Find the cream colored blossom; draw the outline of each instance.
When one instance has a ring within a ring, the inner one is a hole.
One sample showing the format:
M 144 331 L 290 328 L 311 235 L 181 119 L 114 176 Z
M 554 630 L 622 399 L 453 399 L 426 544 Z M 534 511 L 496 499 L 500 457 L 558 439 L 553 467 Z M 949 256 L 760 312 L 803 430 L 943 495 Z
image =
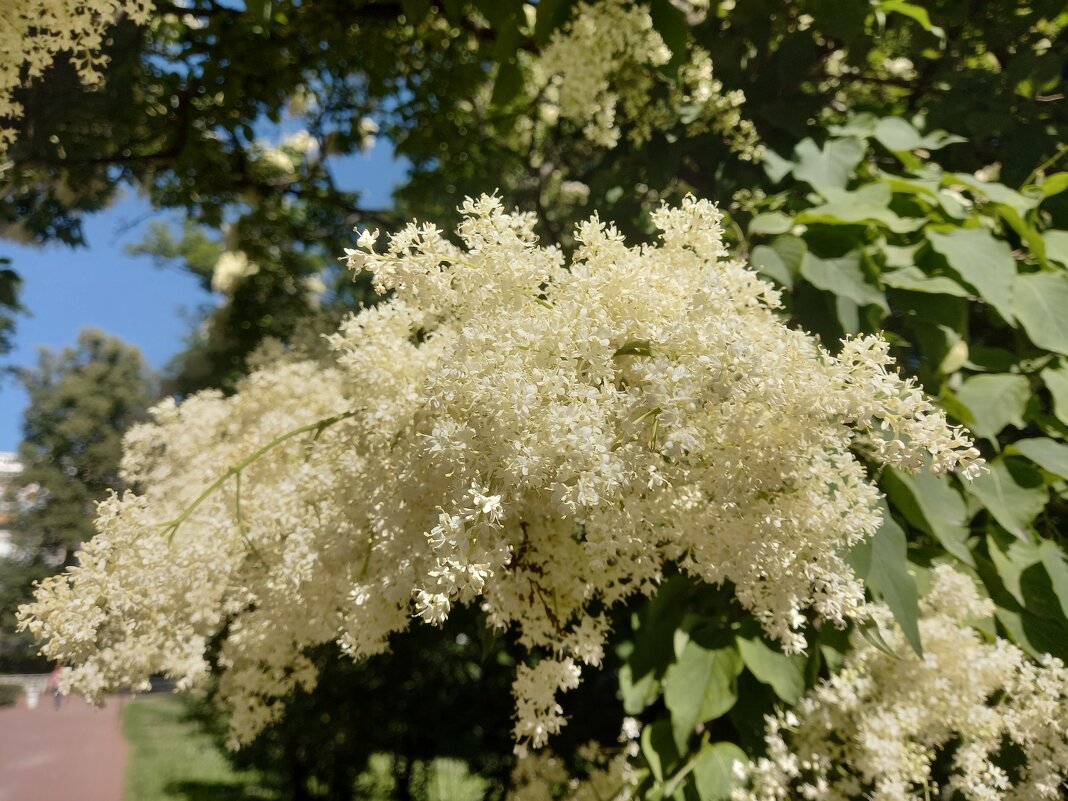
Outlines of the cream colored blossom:
M 13 98 L 14 91 L 29 81 L 39 79 L 52 64 L 58 54 L 67 53 L 79 76 L 86 85 L 99 84 L 108 59 L 102 52 L 108 31 L 124 14 L 137 24 L 147 24 L 153 9 L 152 0 L 5 0 L 0 5 L 0 153 L 14 140 L 13 124 L 22 114 L 22 108 Z
M 334 639 L 354 659 L 383 651 L 391 635 L 421 621 L 440 624 L 457 604 L 479 604 L 491 625 L 516 631 L 518 644 L 545 657 L 517 669 L 515 736 L 520 745 L 542 746 L 565 722 L 560 696 L 603 659 L 611 606 L 656 589 L 668 563 L 709 584 L 732 583 L 740 601 L 789 652 L 801 649 L 807 610 L 836 626 L 859 614 L 864 588 L 839 555 L 873 532 L 880 522 L 879 494 L 853 450 L 866 449 L 876 461 L 916 470 L 930 456 L 935 470 L 973 469 L 978 455 L 910 383 L 898 377 L 879 338 L 850 340 L 837 357 L 779 320 L 777 292 L 746 265 L 728 258 L 718 209 L 693 198 L 654 213 L 659 242 L 629 247 L 615 228 L 594 217 L 576 228 L 574 258 L 538 244 L 532 215 L 505 212 L 498 198 L 465 201 L 455 244 L 433 225 L 412 223 L 378 248 L 378 232 L 363 232 L 347 259 L 355 269 L 368 270 L 387 300 L 348 319 L 331 339 L 334 357 L 327 365 L 287 358 L 251 374 L 229 398 L 209 392 L 156 408 L 153 422 L 129 433 L 124 464 L 128 480 L 145 491 L 102 504 L 97 536 L 84 548 L 81 567 L 46 582 L 22 617 L 51 658 L 73 664 L 72 686 L 95 694 L 164 672 L 189 685 L 205 677 L 204 646 L 223 629 L 221 692 L 232 708 L 235 739 L 245 742 L 280 713 L 285 693 L 316 680 L 305 649 Z M 202 489 L 219 476 L 219 485 L 190 510 Z M 236 475 L 226 469 L 261 453 Z
M 232 293 L 240 281 L 259 272 L 259 265 L 249 261 L 247 255 L 242 251 L 227 250 L 223 252 L 217 261 L 213 270 L 211 286 L 214 291 L 226 294 Z
M 755 127 L 739 113 L 745 98 L 741 91 L 724 92 L 721 82 L 714 78 L 710 53 L 699 47 L 693 47 L 688 61 L 679 68 L 676 81 L 668 81 L 661 72 L 673 56 L 654 26 L 648 5 L 617 0 L 578 4 L 569 22 L 555 35 L 533 67 L 533 84 L 544 87 L 541 118 L 553 122 L 561 117 L 581 126 L 585 137 L 606 149 L 616 147 L 624 128 L 632 142 L 639 145 L 649 140 L 654 132 L 667 131 L 681 125 L 690 136 L 712 131 L 722 136 L 732 150 L 747 159 L 759 159 L 762 153 Z M 688 10 L 696 13 L 708 4 L 693 3 Z
M 749 786 L 733 793 L 733 801 L 782 801 L 789 799 L 908 801 L 958 797 L 971 801 L 1036 801 L 1061 799 L 1068 772 L 1068 672 L 1061 661 L 1048 656 L 1037 664 L 1007 640 L 986 637 L 972 626 L 992 614 L 993 604 L 978 593 L 972 579 L 946 566 L 935 568 L 933 588 L 921 605 L 922 659 L 915 655 L 885 608 L 875 610 L 896 657 L 858 640 L 838 673 L 821 683 L 792 710 L 767 720 L 767 756 L 738 769 Z M 937 761 L 949 778 L 940 786 L 932 770 Z M 1002 760 L 1009 744 L 1018 750 L 1021 759 Z

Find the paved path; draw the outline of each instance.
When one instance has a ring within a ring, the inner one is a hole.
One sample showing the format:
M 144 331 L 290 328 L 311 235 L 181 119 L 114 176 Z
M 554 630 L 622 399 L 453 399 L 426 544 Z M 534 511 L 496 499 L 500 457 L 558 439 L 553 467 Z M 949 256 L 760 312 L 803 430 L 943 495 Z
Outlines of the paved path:
M 127 746 L 121 734 L 119 718 L 122 697 L 110 697 L 102 710 L 92 707 L 79 697 L 66 697 L 58 710 L 53 708 L 52 698 L 46 695 L 41 697 L 35 709 L 28 709 L 24 693 L 15 708 L 0 709 L 0 801 L 120 801 Z

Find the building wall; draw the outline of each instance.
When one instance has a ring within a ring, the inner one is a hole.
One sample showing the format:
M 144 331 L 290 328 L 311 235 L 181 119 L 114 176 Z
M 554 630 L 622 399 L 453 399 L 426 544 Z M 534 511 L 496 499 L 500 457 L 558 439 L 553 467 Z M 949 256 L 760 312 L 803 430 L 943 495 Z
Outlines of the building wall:
M 21 472 L 22 468 L 15 453 L 7 452 L 0 452 L 0 558 L 6 557 L 10 554 L 12 546 L 11 537 L 11 527 L 14 523 L 17 512 L 16 501 L 9 491 L 12 480 Z

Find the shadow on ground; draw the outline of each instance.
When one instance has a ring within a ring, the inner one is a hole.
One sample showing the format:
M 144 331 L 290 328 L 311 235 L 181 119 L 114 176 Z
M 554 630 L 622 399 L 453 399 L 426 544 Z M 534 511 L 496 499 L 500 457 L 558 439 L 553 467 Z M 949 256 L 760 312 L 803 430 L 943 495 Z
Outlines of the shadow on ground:
M 184 801 L 260 801 L 271 796 L 261 788 L 253 788 L 222 782 L 198 781 L 178 781 L 167 784 L 165 789 L 169 796 Z

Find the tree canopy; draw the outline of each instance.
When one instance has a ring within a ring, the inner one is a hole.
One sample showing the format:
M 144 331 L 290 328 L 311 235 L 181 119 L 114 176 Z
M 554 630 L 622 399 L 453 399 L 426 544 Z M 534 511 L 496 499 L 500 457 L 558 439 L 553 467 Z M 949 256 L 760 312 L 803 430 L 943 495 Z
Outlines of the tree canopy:
M 149 404 L 155 400 L 154 385 L 139 350 L 97 330 L 83 330 L 76 345 L 58 352 L 42 349 L 37 367 L 19 369 L 18 376 L 30 399 L 23 420 L 23 438 L 17 456 L 23 468 L 8 489 L 18 512 L 12 526 L 12 555 L 0 562 L 1 619 L 0 636 L 5 660 L 28 661 L 36 649 L 14 635 L 14 610 L 31 597 L 31 583 L 75 562 L 75 551 L 93 536 L 95 508 L 112 491 L 122 491 L 126 485 L 119 472 L 123 434 L 133 424 L 143 419 Z

